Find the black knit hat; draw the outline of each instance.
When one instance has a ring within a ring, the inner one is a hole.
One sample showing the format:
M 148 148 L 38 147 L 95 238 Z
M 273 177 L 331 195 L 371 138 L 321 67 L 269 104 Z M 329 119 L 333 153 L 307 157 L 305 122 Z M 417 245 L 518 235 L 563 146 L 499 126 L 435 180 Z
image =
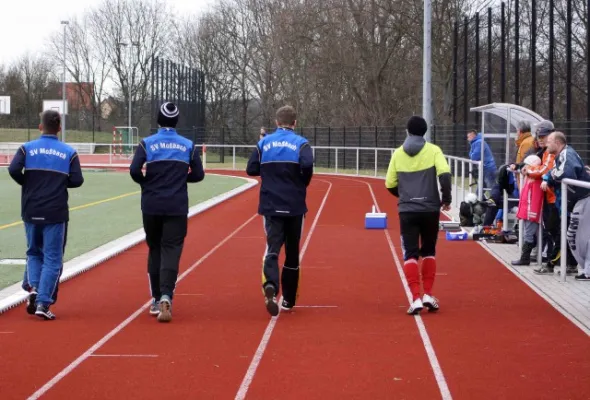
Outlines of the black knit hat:
M 408 119 L 407 125 L 407 130 L 410 135 L 420 136 L 424 136 L 428 129 L 427 123 L 422 117 L 418 116 L 413 116 Z
M 166 127 L 175 128 L 178 122 L 179 116 L 179 111 L 175 104 L 167 102 L 161 105 L 158 115 L 157 120 L 158 125 L 162 127 Z

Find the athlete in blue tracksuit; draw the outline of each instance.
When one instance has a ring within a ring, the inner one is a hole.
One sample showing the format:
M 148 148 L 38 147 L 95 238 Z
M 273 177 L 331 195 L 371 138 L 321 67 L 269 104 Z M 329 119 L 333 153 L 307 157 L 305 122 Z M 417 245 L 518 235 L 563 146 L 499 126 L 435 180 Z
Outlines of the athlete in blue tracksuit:
M 141 185 L 141 205 L 146 241 L 149 248 L 148 265 L 148 275 L 153 299 L 149 314 L 156 315 L 159 322 L 168 322 L 172 319 L 171 306 L 179 270 L 179 263 L 187 231 L 188 215 L 188 197 L 187 182 L 201 182 L 205 175 L 197 147 L 189 140 L 179 135 L 175 130 L 179 117 L 179 109 L 172 103 L 164 103 L 160 108 L 158 116 L 159 129 L 157 133 L 142 140 L 138 147 L 130 168 L 130 174 L 133 180 Z M 145 176 L 141 170 L 146 165 Z
M 264 217 L 264 227 L 267 239 L 267 245 L 264 257 L 262 286 L 264 291 L 266 308 L 272 316 L 278 315 L 279 310 L 276 298 L 279 288 L 279 272 L 278 257 L 284 243 L 286 258 L 280 278 L 283 298 L 281 309 L 290 310 L 296 305 L 299 279 L 299 261 L 300 241 L 303 228 L 304 217 L 307 212 L 306 199 L 307 188 L 313 176 L 313 153 L 308 141 L 293 131 L 296 124 L 296 113 L 293 107 L 285 106 L 278 110 L 276 116 L 277 130 L 260 139 L 247 164 L 247 175 L 261 177 L 261 184 L 258 213 Z
M 84 181 L 77 153 L 73 148 L 59 140 L 57 135 L 61 128 L 60 114 L 53 110 L 43 112 L 41 127 L 43 134 L 39 139 L 26 143 L 18 149 L 9 167 L 9 174 L 22 188 L 22 197 L 21 201 L 22 217 L 25 227 L 27 243 L 27 264 L 22 288 L 30 292 L 27 307 L 27 312 L 48 320 L 55 320 L 55 314 L 48 308 L 56 302 L 58 286 L 63 267 L 63 257 L 65 250 L 69 217 L 68 196 L 68 188 L 79 188 Z

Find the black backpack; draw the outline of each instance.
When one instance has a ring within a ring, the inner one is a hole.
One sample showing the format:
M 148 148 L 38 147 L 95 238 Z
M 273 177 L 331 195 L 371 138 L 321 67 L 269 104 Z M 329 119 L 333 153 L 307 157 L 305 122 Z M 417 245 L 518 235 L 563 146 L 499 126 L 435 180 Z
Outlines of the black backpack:
M 462 201 L 459 208 L 460 226 L 471 227 L 483 224 L 488 206 L 487 202 L 478 201 L 474 203 L 470 203 Z

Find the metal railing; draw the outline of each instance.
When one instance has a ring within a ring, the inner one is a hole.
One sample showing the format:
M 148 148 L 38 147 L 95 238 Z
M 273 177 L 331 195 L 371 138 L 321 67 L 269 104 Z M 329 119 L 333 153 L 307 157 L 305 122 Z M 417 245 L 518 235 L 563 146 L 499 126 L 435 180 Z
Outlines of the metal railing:
M 362 176 L 385 177 L 393 153 L 395 148 L 313 146 L 314 164 L 316 172 L 338 173 Z M 244 170 L 248 159 L 256 145 L 221 145 L 201 144 L 201 155 L 204 168 L 235 170 Z M 82 151 L 79 155 L 82 166 L 89 167 L 124 167 L 129 165 L 138 144 L 102 143 L 95 143 L 91 154 Z M 454 156 L 445 155 L 451 170 L 453 186 L 452 207 L 458 207 L 468 193 L 473 193 L 474 169 L 476 167 L 482 170 L 482 162 Z M 0 164 L 9 164 L 20 143 L 14 143 L 3 151 L 0 145 Z M 485 188 L 479 184 L 480 199 Z

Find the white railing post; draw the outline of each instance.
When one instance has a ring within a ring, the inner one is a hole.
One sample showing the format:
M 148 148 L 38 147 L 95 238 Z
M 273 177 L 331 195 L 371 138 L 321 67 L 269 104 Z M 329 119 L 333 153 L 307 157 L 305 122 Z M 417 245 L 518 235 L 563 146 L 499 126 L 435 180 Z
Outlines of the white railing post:
M 113 163 L 113 158 L 112 160 L 113 156 L 113 145 L 111 144 L 107 145 L 109 146 L 109 165 L 112 165 Z
M 478 197 L 480 201 L 483 201 L 484 177 L 483 165 L 483 161 L 481 159 L 478 163 L 479 167 L 478 176 Z M 483 157 L 483 152 L 482 154 L 482 159 Z
M 542 264 L 543 242 L 542 238 L 543 226 L 543 221 L 542 208 L 541 210 L 541 216 L 538 229 L 537 236 L 537 263 L 540 267 Z
M 375 162 L 374 169 L 374 176 L 377 177 L 378 175 L 378 151 L 379 150 L 375 149 L 375 153 L 374 162 Z
M 469 163 L 469 193 L 471 193 L 471 185 L 473 182 L 473 164 L 471 163 Z
M 233 170 L 236 170 L 236 147 L 234 146 L 232 146 L 232 156 L 233 166 Z
M 459 169 L 457 166 L 458 161 L 455 157 L 453 160 L 453 181 L 455 181 L 455 193 L 453 196 L 453 201 L 456 208 L 460 204 L 462 203 L 458 202 L 457 194 L 459 191 L 459 175 L 458 173 Z
M 465 186 L 464 188 L 465 182 L 465 161 L 464 159 L 461 163 L 461 190 L 462 198 L 463 202 L 465 198 Z
M 560 252 L 561 256 L 560 263 L 561 275 L 562 281 L 566 282 L 567 256 L 568 252 L 567 233 L 567 191 L 567 183 L 562 180 L 561 185 L 561 221 Z
M 315 147 L 312 147 L 312 148 L 313 164 L 315 168 L 316 157 L 315 159 Z
M 338 173 L 338 148 L 335 148 L 335 173 Z
M 357 147 L 356 152 L 356 174 L 358 177 L 359 173 L 359 150 Z
M 205 169 L 207 168 L 206 165 L 207 164 L 206 159 L 207 159 L 206 154 L 206 146 L 204 143 L 202 147 L 203 159 L 203 168 Z

